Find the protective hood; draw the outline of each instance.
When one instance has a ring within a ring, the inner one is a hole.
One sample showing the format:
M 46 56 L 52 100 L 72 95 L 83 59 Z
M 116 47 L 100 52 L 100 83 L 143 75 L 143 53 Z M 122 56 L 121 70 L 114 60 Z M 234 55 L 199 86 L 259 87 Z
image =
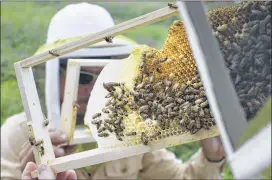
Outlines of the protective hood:
M 46 66 L 40 65 L 34 68 L 36 83 L 41 101 L 43 111 L 55 127 L 58 128 L 60 124 L 60 105 L 59 82 L 59 59 L 64 57 L 75 58 L 81 58 L 83 57 L 94 58 L 123 55 L 129 55 L 133 47 L 136 43 L 123 36 L 115 36 L 112 43 L 108 43 L 104 41 L 93 45 L 88 48 L 81 49 L 72 53 L 62 56 L 46 62 Z M 39 48 L 36 54 L 38 54 L 45 51 L 88 35 L 93 34 L 114 26 L 114 22 L 113 19 L 107 10 L 99 6 L 87 3 L 77 3 L 68 5 L 56 13 L 52 19 L 49 25 L 47 36 L 46 44 Z M 45 70 L 45 76 L 44 73 L 44 68 Z

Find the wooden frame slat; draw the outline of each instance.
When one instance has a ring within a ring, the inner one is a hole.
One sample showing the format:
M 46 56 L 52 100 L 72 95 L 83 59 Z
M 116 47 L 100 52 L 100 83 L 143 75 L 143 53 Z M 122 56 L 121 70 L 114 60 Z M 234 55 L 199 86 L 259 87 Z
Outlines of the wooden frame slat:
M 33 74 L 32 68 L 22 68 L 20 62 L 16 62 L 14 66 L 19 87 L 24 109 L 28 123 L 28 127 L 29 133 L 33 133 L 33 136 L 30 136 L 30 138 L 33 138 L 33 141 L 43 141 L 42 145 L 44 149 L 43 154 L 39 153 L 39 146 L 35 146 L 34 151 L 34 155 L 36 155 L 35 159 L 41 163 L 45 163 L 49 160 L 55 159 L 53 148 L 49 135 L 47 126 L 44 125 L 44 119 L 41 107 Z
M 55 173 L 66 171 L 72 169 L 76 169 L 97 164 L 115 160 L 133 156 L 165 148 L 165 144 L 169 144 L 169 142 L 178 142 L 183 144 L 188 142 L 192 142 L 192 138 L 196 141 L 203 139 L 203 134 L 208 138 L 213 136 L 218 135 L 217 126 L 213 126 L 208 133 L 204 130 L 200 130 L 198 133 L 193 135 L 189 133 L 186 133 L 181 135 L 168 137 L 160 141 L 156 141 L 152 142 L 147 146 L 141 144 L 127 147 L 117 148 L 119 147 L 113 148 L 99 148 L 86 151 L 57 158 L 53 160 L 49 161 L 47 165 L 52 168 Z M 176 144 L 171 144 L 174 145 Z
M 69 59 L 67 65 L 66 76 L 65 89 L 61 112 L 61 130 L 67 134 L 69 139 L 68 144 L 87 143 L 88 141 L 93 142 L 94 142 L 94 138 L 90 137 L 89 139 L 87 135 L 83 136 L 81 132 L 80 137 L 74 136 L 75 129 L 76 127 L 77 99 L 79 83 L 79 79 L 80 69 L 82 66 L 85 67 L 103 67 L 109 63 L 113 61 L 120 60 L 118 59 Z
M 63 55 L 81 48 L 87 47 L 91 45 L 99 42 L 105 39 L 106 37 L 119 35 L 137 27 L 139 27 L 154 23 L 162 20 L 179 13 L 178 12 L 177 9 L 172 8 L 168 7 L 166 7 L 153 12 L 152 12 L 128 21 L 119 24 L 113 27 L 97 33 L 92 34 L 80 39 L 63 45 L 52 49 L 52 50 L 27 58 L 21 61 L 20 62 L 22 67 L 30 67 L 38 65 L 54 58 L 57 56 Z
M 65 89 L 63 102 L 61 107 L 61 111 L 60 128 L 63 132 L 67 134 L 69 142 L 73 137 L 74 132 L 76 123 L 77 105 L 77 100 L 78 88 L 79 78 L 80 66 L 79 64 L 68 61 L 66 76 Z

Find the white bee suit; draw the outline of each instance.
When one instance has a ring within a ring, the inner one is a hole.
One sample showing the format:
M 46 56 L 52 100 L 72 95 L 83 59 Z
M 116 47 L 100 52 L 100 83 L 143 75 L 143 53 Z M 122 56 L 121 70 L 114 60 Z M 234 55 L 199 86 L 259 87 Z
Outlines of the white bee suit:
M 173 153 L 164 149 L 140 155 L 110 162 L 105 163 L 92 169 L 88 172 L 80 169 L 76 171 L 79 179 L 135 179 L 139 178 L 144 179 L 217 179 L 220 175 L 223 162 L 213 163 L 207 161 L 203 154 L 201 148 L 188 162 L 184 163 L 177 159 Z M 98 6 L 92 5 L 85 3 L 79 3 L 66 6 L 53 17 L 48 29 L 47 44 L 63 39 L 85 34 L 97 32 L 110 27 L 114 26 L 113 20 L 108 12 L 104 9 Z M 19 154 L 22 150 L 23 144 L 29 140 L 26 131 L 26 118 L 24 113 L 20 113 L 8 118 L 1 128 L 1 179 L 20 179 L 22 172 L 20 168 Z M 54 126 L 59 127 L 60 108 L 59 81 L 59 63 L 57 58 L 46 63 L 46 88 L 45 86 L 47 112 L 48 118 L 52 121 Z M 117 40 L 110 46 L 115 46 L 118 44 L 127 44 L 127 42 L 122 40 Z M 96 46 L 106 46 L 104 42 L 93 45 Z

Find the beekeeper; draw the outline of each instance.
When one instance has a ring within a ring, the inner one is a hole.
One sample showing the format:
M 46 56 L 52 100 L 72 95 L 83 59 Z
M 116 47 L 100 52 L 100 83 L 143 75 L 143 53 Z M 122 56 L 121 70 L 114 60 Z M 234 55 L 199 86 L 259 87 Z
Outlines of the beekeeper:
M 83 168 L 76 170 L 78 179 L 120 179 L 118 178 L 133 179 L 139 178 L 146 179 L 218 179 L 221 174 L 225 160 L 223 147 L 218 137 L 200 141 L 201 147 L 197 153 L 188 161 L 184 163 L 175 157 L 173 153 L 164 149 L 136 156 L 101 164 L 92 168 Z M 62 57 L 62 60 L 56 59 L 46 63 L 45 72 L 45 83 L 39 76 L 43 77 L 44 67 L 34 68 L 34 74 L 37 81 L 37 87 L 41 98 L 45 93 L 45 99 L 40 99 L 43 105 L 43 109 L 47 111 L 47 116 L 52 122 L 50 125 L 50 136 L 56 157 L 66 155 L 74 151 L 76 147 L 59 147 L 57 146 L 67 141 L 67 136 L 63 133 L 55 129 L 59 127 L 60 109 L 60 105 L 63 99 L 63 94 L 65 78 L 66 58 L 110 58 L 115 59 L 127 57 L 136 43 L 122 36 L 118 36 L 113 38 L 113 43 L 102 42 Z M 110 14 L 103 8 L 99 6 L 86 3 L 78 3 L 69 5 L 57 12 L 50 22 L 48 31 L 46 44 L 39 49 L 37 53 L 77 38 L 82 35 L 97 32 L 114 26 L 114 22 Z M 26 164 L 34 159 L 33 154 L 26 131 L 26 118 L 24 113 L 20 113 L 8 118 L 1 128 L 1 178 L 16 179 L 21 179 L 23 170 L 27 171 Z M 77 123 L 82 124 L 84 115 L 90 92 L 99 73 L 102 68 L 81 67 L 80 78 L 78 93 L 78 103 L 80 107 L 77 118 Z

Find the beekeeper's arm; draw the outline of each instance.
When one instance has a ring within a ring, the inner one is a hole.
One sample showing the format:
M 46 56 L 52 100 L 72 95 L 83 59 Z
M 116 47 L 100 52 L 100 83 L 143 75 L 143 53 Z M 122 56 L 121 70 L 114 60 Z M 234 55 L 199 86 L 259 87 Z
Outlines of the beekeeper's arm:
M 219 157 L 222 156 L 221 149 L 207 149 L 214 139 L 209 139 L 201 142 L 202 148 L 193 156 L 192 156 L 190 160 L 184 163 L 177 159 L 173 153 L 164 149 L 162 150 L 155 151 L 151 153 L 146 153 L 143 158 L 143 167 L 140 176 L 143 179 L 220 179 L 223 168 L 225 162 L 224 158 Z M 208 161 L 206 156 L 209 156 L 215 160 L 215 158 L 222 158 L 217 162 L 212 162 Z M 220 150 L 217 152 L 215 151 Z

